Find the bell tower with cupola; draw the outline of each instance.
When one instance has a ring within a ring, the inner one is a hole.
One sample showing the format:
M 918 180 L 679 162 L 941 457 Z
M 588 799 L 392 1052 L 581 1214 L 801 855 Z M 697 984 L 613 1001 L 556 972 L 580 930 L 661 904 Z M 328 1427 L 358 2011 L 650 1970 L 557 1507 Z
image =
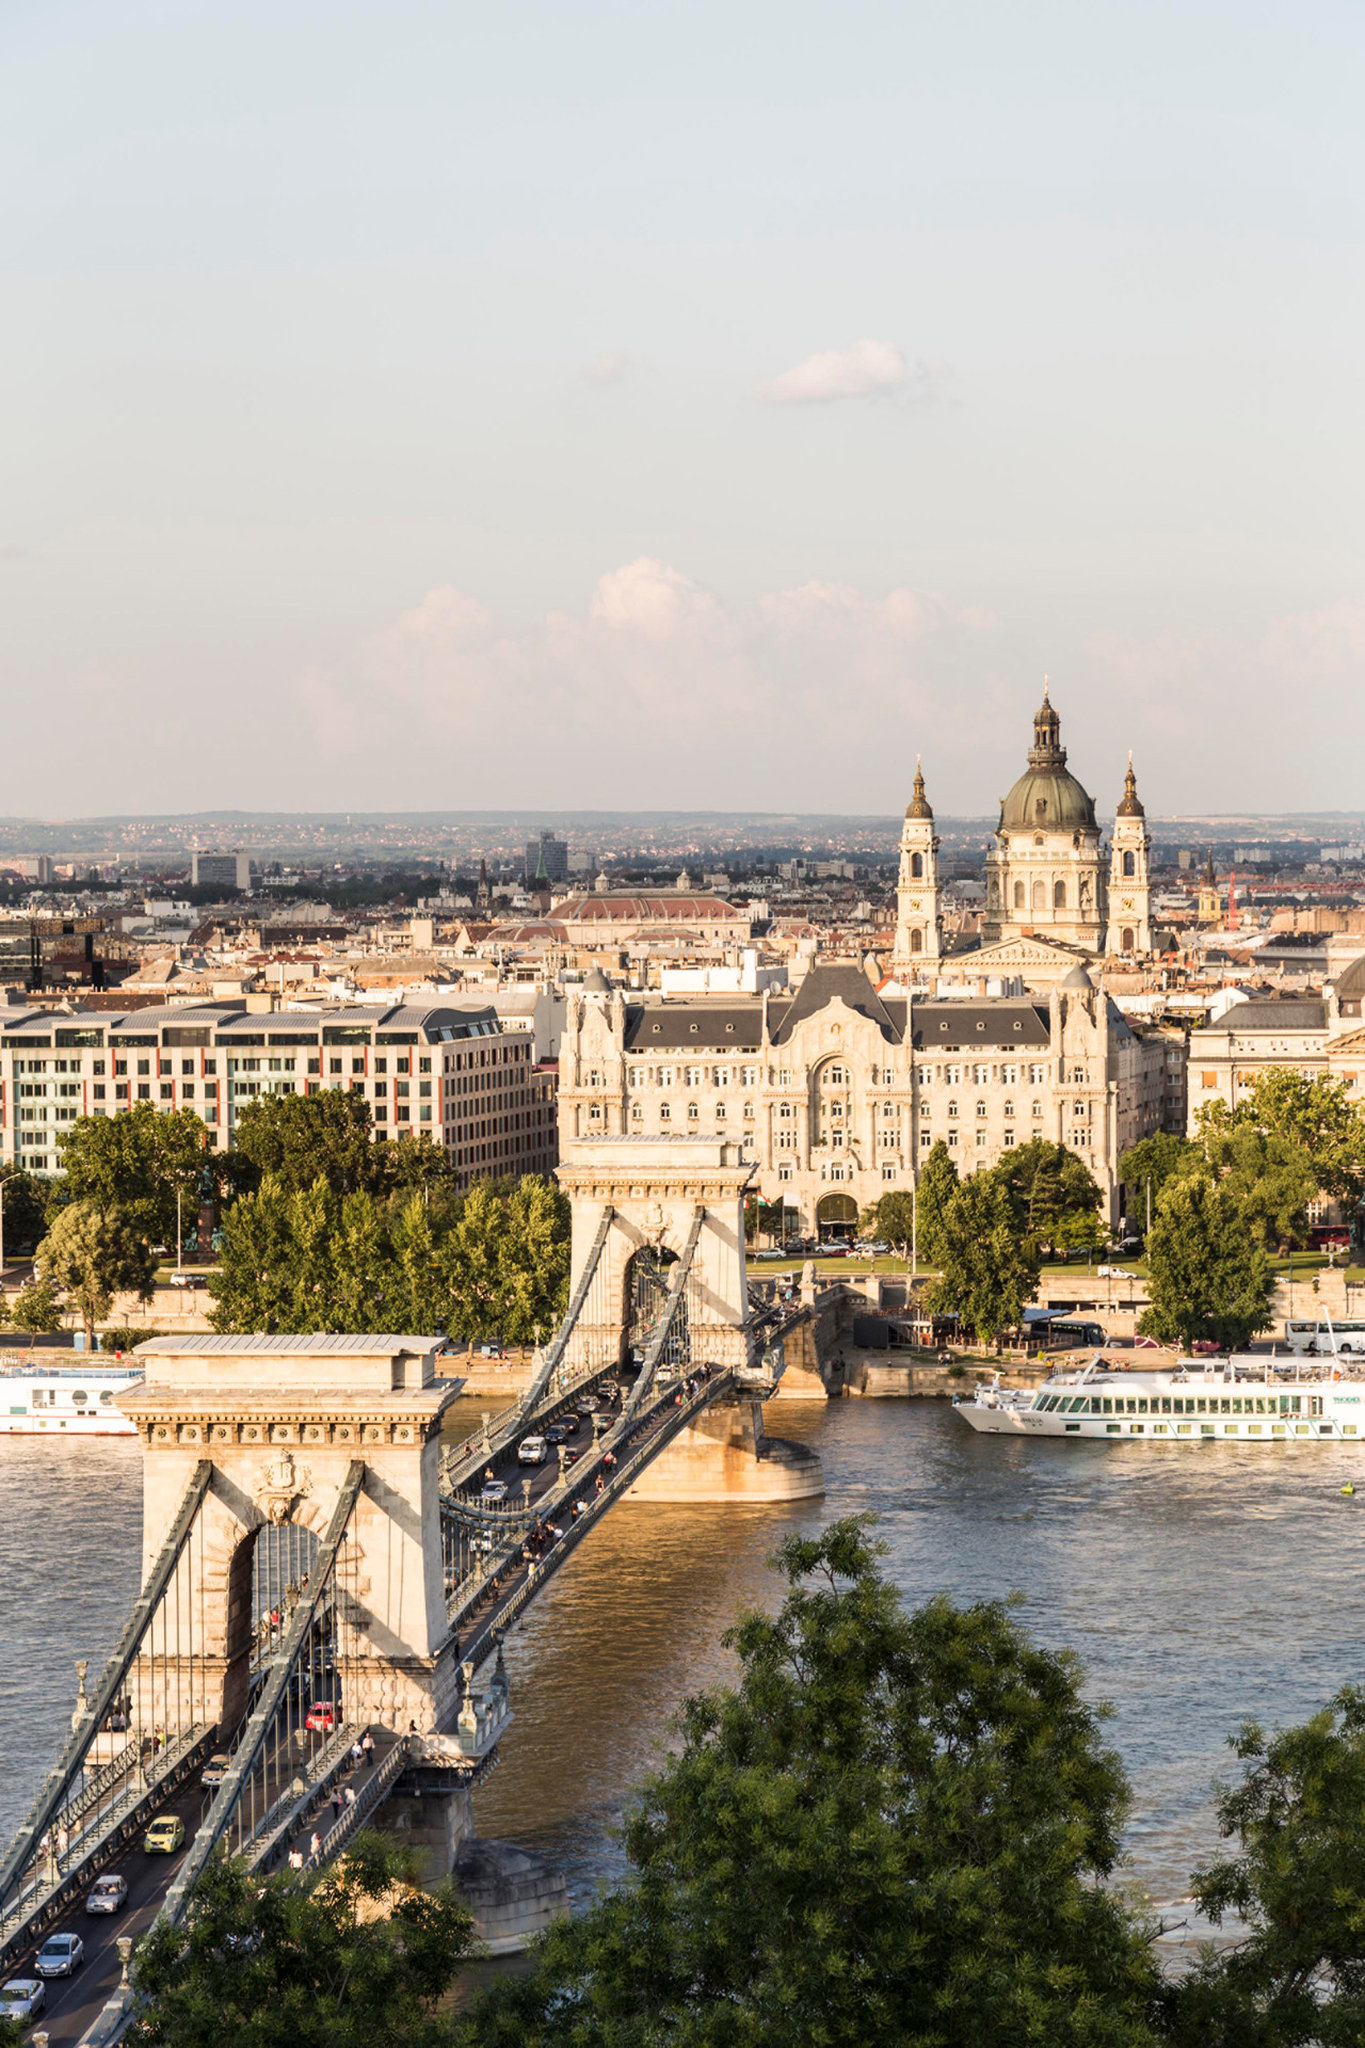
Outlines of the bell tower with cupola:
M 1138 795 L 1130 750 L 1123 795 L 1117 807 L 1112 840 L 1108 900 L 1108 926 L 1105 950 L 1108 955 L 1149 954 L 1153 949 L 1150 910 L 1149 856 L 1151 846 L 1142 803 Z
M 941 953 L 938 852 L 940 843 L 934 829 L 934 815 L 926 797 L 921 764 L 918 757 L 912 799 L 906 810 L 901 837 L 897 895 L 897 919 L 892 961 L 892 974 L 912 973 L 924 963 L 938 963 Z

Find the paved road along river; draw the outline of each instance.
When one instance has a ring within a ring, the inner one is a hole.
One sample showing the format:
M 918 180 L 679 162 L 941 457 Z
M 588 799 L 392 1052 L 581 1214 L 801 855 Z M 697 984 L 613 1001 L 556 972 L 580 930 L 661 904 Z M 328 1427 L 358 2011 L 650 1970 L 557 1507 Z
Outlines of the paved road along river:
M 562 1864 L 580 1901 L 620 1866 L 611 1830 L 629 1786 L 657 1755 L 669 1716 L 686 1693 L 727 1675 L 719 1638 L 738 1605 L 775 1597 L 763 1561 L 779 1533 L 860 1508 L 877 1511 L 890 1549 L 888 1567 L 909 1600 L 942 1588 L 962 1599 L 1020 1591 L 1023 1618 L 1043 1641 L 1080 1650 L 1094 1693 L 1116 1704 L 1112 1733 L 1134 1781 L 1136 1804 L 1129 1844 L 1134 1874 L 1162 1905 L 1181 1895 L 1190 1866 L 1213 1847 L 1208 1785 L 1228 1764 L 1225 1736 L 1244 1713 L 1279 1723 L 1303 1716 L 1361 1671 L 1365 1620 L 1365 1455 L 1343 1447 L 1270 1449 L 1024 1442 L 973 1434 L 939 1401 L 778 1404 L 770 1425 L 813 1442 L 826 1463 L 826 1500 L 787 1508 L 620 1506 L 540 1599 L 508 1648 L 516 1719 L 477 1806 L 480 1832 L 537 1846 Z M 0 1445 L 0 1831 L 8 1836 L 46 1767 L 71 1712 L 76 1655 L 99 1665 L 135 1592 L 139 1560 L 139 1447 L 117 1440 L 60 1444 L 13 1438 Z M 461 1435 L 477 1422 L 481 1403 L 462 1403 L 451 1425 Z M 1338 1492 L 1347 1476 L 1362 1488 L 1353 1501 Z

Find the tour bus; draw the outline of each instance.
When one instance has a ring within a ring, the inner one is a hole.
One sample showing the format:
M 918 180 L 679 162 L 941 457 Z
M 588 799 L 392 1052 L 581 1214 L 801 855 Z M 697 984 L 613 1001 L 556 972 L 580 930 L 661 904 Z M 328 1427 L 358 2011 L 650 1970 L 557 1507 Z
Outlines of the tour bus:
M 1286 1339 L 1291 1351 L 1297 1355 L 1365 1354 L 1365 1321 L 1327 1317 L 1286 1321 Z

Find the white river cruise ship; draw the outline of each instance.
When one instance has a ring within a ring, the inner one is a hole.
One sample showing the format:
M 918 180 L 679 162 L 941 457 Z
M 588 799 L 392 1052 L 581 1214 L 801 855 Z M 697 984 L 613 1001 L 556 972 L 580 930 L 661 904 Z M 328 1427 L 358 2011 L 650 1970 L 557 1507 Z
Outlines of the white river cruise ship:
M 116 1366 L 94 1363 L 75 1365 L 37 1363 L 32 1357 L 12 1352 L 0 1353 L 0 1434 L 134 1435 L 134 1426 L 115 1405 L 119 1393 L 142 1380 L 142 1371 L 129 1365 Z
M 1122 1366 L 1112 1353 L 1095 1355 L 1083 1368 L 1056 1369 L 1037 1389 L 1005 1389 L 995 1382 L 954 1403 L 956 1411 L 976 1431 L 1024 1436 L 1101 1439 L 1110 1443 L 1146 1438 L 1186 1444 L 1222 1440 L 1259 1444 L 1353 1440 L 1365 1434 L 1365 1378 L 1336 1364 L 1310 1368 L 1253 1354 L 1209 1364 L 1188 1361 L 1160 1371 Z

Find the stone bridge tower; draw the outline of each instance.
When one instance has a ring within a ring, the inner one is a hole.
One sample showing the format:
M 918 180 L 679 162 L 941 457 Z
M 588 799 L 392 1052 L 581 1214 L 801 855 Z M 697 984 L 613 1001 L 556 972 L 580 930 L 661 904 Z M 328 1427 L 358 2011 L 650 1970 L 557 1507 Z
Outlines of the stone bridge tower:
M 362 1643 L 357 1698 L 347 1702 L 347 1714 L 405 1731 L 412 1722 L 423 1733 L 454 1725 L 460 1684 L 446 1620 L 439 1510 L 439 1436 L 442 1417 L 463 1383 L 435 1377 L 436 1336 L 187 1336 L 156 1339 L 137 1347 L 145 1378 L 118 1402 L 139 1430 L 144 1460 L 144 1573 L 151 1570 L 200 1460 L 212 1462 L 210 1487 L 181 1567 L 187 1581 L 169 1605 L 169 1635 L 148 1677 L 165 1694 L 166 1722 L 209 1718 L 232 1726 L 246 1705 L 253 1637 L 253 1568 L 261 1531 L 288 1525 L 317 1537 L 325 1530 L 354 1460 L 364 1461 L 365 1475 L 337 1570 L 353 1634 Z

